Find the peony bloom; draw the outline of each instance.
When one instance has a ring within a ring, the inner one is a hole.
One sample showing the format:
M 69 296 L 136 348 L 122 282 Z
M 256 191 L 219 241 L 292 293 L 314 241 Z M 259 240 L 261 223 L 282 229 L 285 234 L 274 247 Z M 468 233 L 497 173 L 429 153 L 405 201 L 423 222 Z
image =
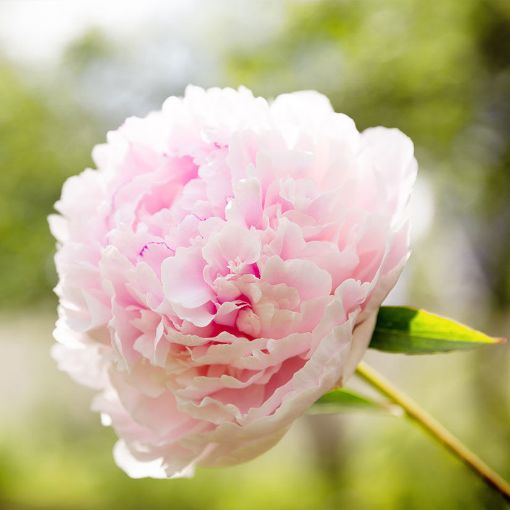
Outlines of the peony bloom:
M 120 439 L 114 450 L 116 462 L 132 477 L 169 477 L 190 475 L 196 465 L 217 466 L 245 462 L 272 447 L 317 398 L 351 376 L 369 343 L 378 307 L 397 280 L 408 256 L 407 204 L 417 169 L 411 140 L 397 130 L 379 127 L 358 132 L 351 118 L 333 111 L 327 99 L 314 91 L 283 94 L 270 103 L 246 90 L 188 88 L 184 98 L 169 97 L 161 110 L 142 118 L 130 118 L 92 153 L 98 168 L 68 179 L 49 224 L 58 242 L 56 263 L 60 280 L 56 290 L 60 300 L 54 355 L 60 366 L 79 382 L 98 390 L 92 408 L 101 413 L 103 423 L 113 427 Z

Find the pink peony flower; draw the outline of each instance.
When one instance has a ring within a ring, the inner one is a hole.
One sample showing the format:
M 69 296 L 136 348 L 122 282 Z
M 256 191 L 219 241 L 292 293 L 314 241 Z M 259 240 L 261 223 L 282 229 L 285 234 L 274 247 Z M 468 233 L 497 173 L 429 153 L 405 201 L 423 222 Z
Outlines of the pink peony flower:
M 417 169 L 412 142 L 398 130 L 379 127 L 359 133 L 350 117 L 334 112 L 327 99 L 314 91 L 283 94 L 270 103 L 246 90 L 188 88 L 184 98 L 170 97 L 159 111 L 142 118 L 130 118 L 116 131 L 108 133 L 107 144 L 96 147 L 93 155 L 98 168 L 68 179 L 49 224 L 58 242 L 56 263 L 60 280 L 56 290 L 60 300 L 54 355 L 60 366 L 79 382 L 100 391 L 92 404 L 105 424 L 113 426 L 120 439 L 114 450 L 116 462 L 132 477 L 169 477 L 190 475 L 196 465 L 217 466 L 245 462 L 272 447 L 317 398 L 349 377 L 367 348 L 381 302 L 395 284 L 408 256 L 407 204 Z

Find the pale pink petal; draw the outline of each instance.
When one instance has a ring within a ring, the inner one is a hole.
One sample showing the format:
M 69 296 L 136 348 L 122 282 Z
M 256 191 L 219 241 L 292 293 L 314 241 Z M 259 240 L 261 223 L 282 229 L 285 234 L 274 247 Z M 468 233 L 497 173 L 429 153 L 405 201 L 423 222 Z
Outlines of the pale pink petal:
M 196 466 L 230 465 L 251 459 L 272 447 L 321 395 L 350 377 L 369 345 L 379 306 L 396 282 L 409 254 L 407 205 L 417 169 L 411 140 L 397 130 L 369 129 L 360 134 L 351 118 L 334 112 L 326 97 L 311 91 L 281 95 L 272 104 L 244 89 L 188 87 L 183 98 L 167 98 L 162 109 L 142 118 L 131 117 L 92 153 L 99 170 L 89 170 L 67 180 L 49 225 L 58 242 L 56 260 L 58 275 L 59 319 L 55 333 L 57 343 L 52 352 L 59 366 L 80 383 L 98 390 L 92 407 L 120 438 L 113 453 L 117 464 L 132 477 L 170 478 L 191 475 Z

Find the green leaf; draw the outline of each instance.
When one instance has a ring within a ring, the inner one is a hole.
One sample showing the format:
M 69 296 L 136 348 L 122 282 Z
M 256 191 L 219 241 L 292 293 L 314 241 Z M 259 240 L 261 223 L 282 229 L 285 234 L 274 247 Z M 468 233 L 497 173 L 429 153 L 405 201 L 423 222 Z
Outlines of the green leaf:
M 325 394 L 318 400 L 314 404 L 308 412 L 312 414 L 325 413 L 336 413 L 340 411 L 351 411 L 357 409 L 378 410 L 391 411 L 391 405 L 375 401 L 368 397 L 364 396 L 346 388 L 336 388 Z
M 425 354 L 470 349 L 485 345 L 491 345 L 505 343 L 504 339 L 491 337 L 483 333 L 468 327 L 453 320 L 421 310 L 408 307 L 388 306 L 380 308 L 375 329 L 370 344 L 370 348 L 376 349 L 388 352 L 414 354 Z

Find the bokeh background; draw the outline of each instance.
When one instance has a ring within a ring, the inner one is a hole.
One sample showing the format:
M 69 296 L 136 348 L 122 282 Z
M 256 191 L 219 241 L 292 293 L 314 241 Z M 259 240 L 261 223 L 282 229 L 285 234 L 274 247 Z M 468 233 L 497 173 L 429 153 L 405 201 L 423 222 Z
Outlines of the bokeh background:
M 245 465 L 221 470 L 201 470 L 193 480 L 131 480 L 115 467 L 110 454 L 115 436 L 88 410 L 91 394 L 57 371 L 49 355 L 56 302 L 51 290 L 56 280 L 52 258 L 55 245 L 45 222 L 65 178 L 91 165 L 90 149 L 129 115 L 143 115 L 159 106 L 168 95 L 181 93 L 188 82 L 203 86 L 247 86 L 264 97 L 299 89 L 316 89 L 328 95 L 336 109 L 354 117 L 360 130 L 373 125 L 397 126 L 414 140 L 421 171 L 414 201 L 414 253 L 398 287 L 389 298 L 394 303 L 406 303 L 449 315 L 496 335 L 510 336 L 510 2 L 506 0 L 292 0 L 170 0 L 164 1 L 0 0 L 0 508 L 8 510 L 253 509 L 503 509 L 505 504 L 462 465 L 406 420 L 373 412 L 304 417 L 273 451 Z M 413 357 L 368 353 L 369 361 L 414 396 L 500 472 L 510 478 L 510 347 L 502 346 L 474 353 Z

